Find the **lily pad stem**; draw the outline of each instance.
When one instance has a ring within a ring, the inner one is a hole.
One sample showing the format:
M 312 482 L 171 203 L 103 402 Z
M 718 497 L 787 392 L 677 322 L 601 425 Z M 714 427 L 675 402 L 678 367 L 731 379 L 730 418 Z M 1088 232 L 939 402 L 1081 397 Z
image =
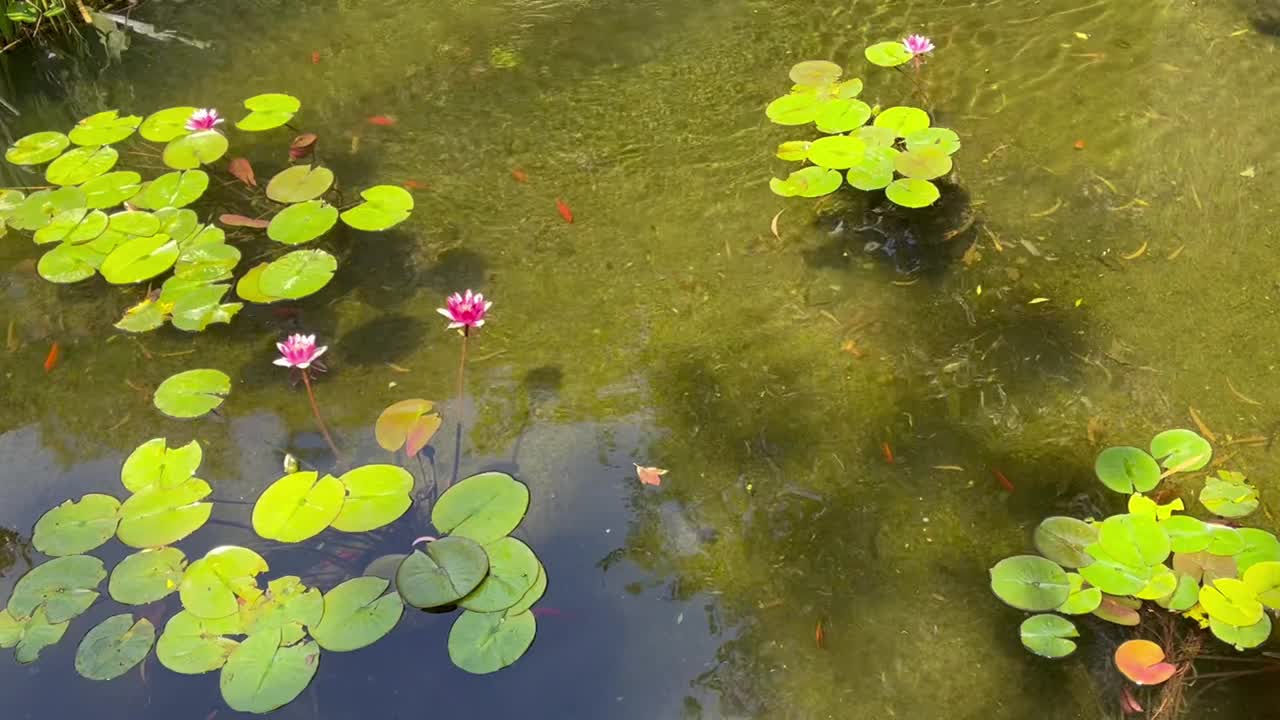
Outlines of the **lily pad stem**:
M 339 452 L 320 414 L 309 377 L 309 369 L 303 368 L 301 372 L 304 383 L 316 423 L 328 445 L 334 454 L 336 460 L 341 457 Z

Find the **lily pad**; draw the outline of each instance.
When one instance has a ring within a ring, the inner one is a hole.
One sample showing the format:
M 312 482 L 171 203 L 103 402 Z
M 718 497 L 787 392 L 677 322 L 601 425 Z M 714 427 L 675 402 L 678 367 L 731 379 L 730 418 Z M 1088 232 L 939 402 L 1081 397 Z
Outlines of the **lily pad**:
M 821 107 L 821 100 L 811 92 L 794 92 L 773 100 L 766 108 L 766 115 L 775 124 L 787 126 L 794 126 L 807 124 L 814 121 Z
M 1149 583 L 1154 571 L 1149 565 L 1132 565 L 1110 555 L 1099 545 L 1095 544 L 1087 547 L 1085 552 L 1095 559 L 1090 565 L 1080 568 L 1079 572 L 1085 580 L 1105 593 L 1120 596 L 1131 595 L 1140 591 Z
M 156 112 L 147 117 L 139 127 L 139 132 L 144 139 L 154 142 L 166 143 L 190 133 L 186 128 L 186 123 L 198 109 L 194 107 L 180 106 L 164 109 Z
M 1176 515 L 1159 522 L 1160 527 L 1170 539 L 1171 550 L 1176 553 L 1197 553 L 1208 547 L 1210 540 L 1209 531 L 1205 523 L 1193 517 L 1182 515 Z
M 50 223 L 36 232 L 32 240 L 37 244 L 45 244 L 57 242 L 76 244 L 88 242 L 98 237 L 107 229 L 108 221 L 106 214 L 98 210 L 90 211 L 86 208 L 78 208 L 61 212 L 53 218 Z
M 1115 515 L 1106 520 L 1099 526 L 1099 542 L 1105 553 L 1123 564 L 1134 566 L 1149 566 L 1161 563 L 1167 558 L 1171 551 L 1171 544 L 1167 535 L 1153 519 L 1141 516 L 1129 515 Z
M 1245 548 L 1233 555 L 1240 573 L 1245 573 L 1252 566 L 1258 563 L 1265 562 L 1280 561 L 1280 542 L 1272 533 L 1254 528 L 1239 528 L 1236 533 L 1244 542 Z
M 796 64 L 789 70 L 789 78 L 798 85 L 816 87 L 825 86 L 838 80 L 843 73 L 843 69 L 835 63 L 824 60 L 808 60 Z
M 894 106 L 884 110 L 875 118 L 874 126 L 892 129 L 897 137 L 904 138 L 929 128 L 930 124 L 929 116 L 925 111 L 918 108 L 907 106 Z
M 68 137 L 61 132 L 45 131 L 30 134 L 19 139 L 10 147 L 6 150 L 5 159 L 9 162 L 16 165 L 34 165 L 44 163 L 57 158 L 71 143 Z
M 915 56 L 907 49 L 903 43 L 894 41 L 886 41 L 873 44 L 865 49 L 864 54 L 867 60 L 873 64 L 883 67 L 895 67 L 907 63 Z
M 1177 589 L 1180 577 L 1164 565 L 1152 566 L 1152 574 L 1144 588 L 1134 594 L 1138 599 L 1158 600 L 1174 593 Z
M 96 268 L 100 266 L 103 258 L 87 245 L 73 245 L 61 244 L 43 255 L 37 265 L 37 273 L 43 278 L 53 283 L 64 284 L 78 282 L 93 276 L 96 272 Z
M 1259 505 L 1259 494 L 1257 488 L 1246 481 L 1242 473 L 1220 470 L 1217 477 L 1208 477 L 1199 497 L 1200 502 L 1211 512 L 1222 517 L 1235 518 L 1246 516 L 1256 510 Z
M 1160 433 L 1151 440 L 1151 455 L 1160 460 L 1165 469 L 1177 472 L 1191 472 L 1199 470 L 1206 466 L 1212 458 L 1212 448 L 1206 439 L 1192 431 L 1184 429 L 1172 429 Z
M 312 636 L 323 650 L 343 652 L 353 651 L 370 645 L 390 632 L 400 620 L 404 609 L 400 596 L 394 591 L 388 591 L 389 581 L 379 577 L 357 577 L 342 583 L 324 595 L 323 618 L 318 625 L 310 628 Z
M 1172 593 L 1163 598 L 1157 599 L 1157 603 L 1169 610 L 1177 612 L 1184 612 L 1192 608 L 1198 603 L 1199 583 L 1191 577 L 1184 575 L 1177 575 L 1177 587 Z
M 318 589 L 305 587 L 297 576 L 286 576 L 269 581 L 267 592 L 252 602 L 245 603 L 240 610 L 241 620 L 245 633 L 251 635 L 279 629 L 284 644 L 291 645 L 302 639 L 306 633 L 304 627 L 312 627 L 320 624 L 324 609 L 323 597 Z
M 893 129 L 869 125 L 858 128 L 849 134 L 865 142 L 869 149 L 891 149 L 897 139 Z
M 442 419 L 433 409 L 433 403 L 423 399 L 409 399 L 392 404 L 382 411 L 375 425 L 375 437 L 379 445 L 384 449 L 392 453 L 404 447 L 409 456 L 415 455 L 422 450 L 442 424 Z
M 318 166 L 297 165 L 286 169 L 275 175 L 268 183 L 266 193 L 269 198 L 280 203 L 299 203 L 315 199 L 325 193 L 334 183 L 334 173 L 326 167 Z
M 252 524 L 256 533 L 262 537 L 283 542 L 299 542 L 319 534 L 333 522 L 342 509 L 345 492 L 344 484 L 330 475 L 320 476 L 316 471 L 304 471 L 286 475 L 270 485 L 257 500 L 252 513 Z
M 118 603 L 129 605 L 144 605 L 163 599 L 178 589 L 187 565 L 185 554 L 179 548 L 164 547 L 156 549 L 142 550 L 126 557 L 112 570 L 108 586 L 109 596 Z
M 314 240 L 330 230 L 338 221 L 339 213 L 336 208 L 320 200 L 312 200 L 289 206 L 272 218 L 267 230 L 269 237 L 274 241 L 289 245 L 301 244 Z
M 156 655 L 161 664 L 174 672 L 191 675 L 204 673 L 221 668 L 239 643 L 225 636 L 242 633 L 238 614 L 234 613 L 226 617 L 212 620 L 203 620 L 186 611 L 181 611 L 170 618 L 156 645 Z
M 769 184 L 771 191 L 782 197 L 791 197 L 796 196 L 809 198 L 822 196 L 833 192 L 840 187 L 843 178 L 838 171 L 816 166 L 810 166 L 791 173 L 786 179 L 772 178 Z
M 32 231 L 37 230 L 49 224 L 55 216 L 64 211 L 79 208 L 87 207 L 87 198 L 84 191 L 75 187 L 65 187 L 55 190 L 44 190 L 33 193 L 8 213 L 7 224 L 14 229 Z
M 339 480 L 346 489 L 346 497 L 337 516 L 331 524 L 335 529 L 345 532 L 365 532 L 391 523 L 403 515 L 412 504 L 411 492 L 414 484 L 414 477 L 402 467 L 386 464 L 372 464 L 356 468 L 340 476 Z
M 807 157 L 808 149 L 811 144 L 811 141 L 788 141 L 780 144 L 775 153 L 778 158 L 788 161 L 804 161 Z
M 133 198 L 133 204 L 139 208 L 157 210 L 165 208 L 182 208 L 198 200 L 208 188 L 209 176 L 203 170 L 193 169 L 167 173 L 144 185 L 140 193 Z
M 149 620 L 142 618 L 135 622 L 130 613 L 111 616 L 87 632 L 78 647 L 75 658 L 75 668 L 80 675 L 92 680 L 110 680 L 124 675 L 148 655 L 155 640 L 155 628 Z
M 165 165 L 176 170 L 188 170 L 198 168 L 203 164 L 210 164 L 218 160 L 227 152 L 229 145 L 227 138 L 216 130 L 206 130 L 197 132 L 174 139 L 164 149 L 162 159 Z
M 1110 595 L 1104 593 L 1099 608 L 1092 613 L 1095 616 L 1112 623 L 1124 626 L 1136 626 L 1140 624 L 1140 617 L 1137 611 L 1141 606 L 1141 601 L 1128 598 Z
M 120 117 L 117 110 L 109 110 L 94 114 L 79 121 L 69 134 L 71 142 L 83 146 L 96 146 L 117 143 L 133 135 L 143 119 L 139 116 L 128 116 Z
M 204 480 L 193 477 L 178 485 L 170 488 L 155 486 L 134 494 L 123 503 L 120 510 L 121 521 L 117 534 L 122 543 L 135 548 L 154 548 L 172 544 L 186 537 L 204 525 L 212 512 L 212 503 L 200 502 L 213 492 Z
M 1100 453 L 1095 462 L 1095 475 L 1110 489 L 1127 495 L 1135 492 L 1148 492 L 1160 482 L 1160 468 L 1155 459 L 1140 449 L 1128 446 L 1107 448 Z
M 1264 614 L 1259 622 L 1252 625 L 1243 627 L 1232 625 L 1217 618 L 1210 617 L 1210 630 L 1217 638 L 1241 651 L 1258 647 L 1264 643 L 1270 637 L 1272 630 L 1272 623 L 1269 616 Z
M 131 171 L 117 171 L 104 174 L 85 182 L 80 188 L 86 195 L 87 208 L 104 209 L 114 207 L 130 199 L 139 193 L 141 189 L 141 175 Z
M 847 132 L 866 124 L 872 114 L 872 109 L 867 103 L 854 99 L 836 99 L 823 104 L 815 116 L 815 122 L 817 129 L 821 132 L 830 134 Z
M 448 641 L 449 655 L 454 664 L 464 671 L 475 674 L 485 674 L 495 672 L 516 662 L 530 647 L 536 634 L 536 621 L 530 611 L 511 616 L 500 613 L 482 613 L 467 611 L 460 615 L 451 628 Z
M 99 547 L 114 535 L 119 521 L 118 512 L 121 504 L 115 497 L 101 494 L 86 494 L 77 503 L 69 500 L 45 513 L 36 523 L 33 534 L 33 543 L 36 549 L 47 555 L 60 556 L 81 554 Z
M 860 161 L 847 172 L 846 177 L 849 184 L 860 190 L 869 191 L 882 189 L 888 186 L 894 179 L 894 159 L 900 152 L 890 147 L 869 147 Z
M 1098 541 L 1098 530 L 1096 526 L 1075 518 L 1059 516 L 1045 518 L 1034 531 L 1034 543 L 1036 548 L 1042 555 L 1065 568 L 1076 568 L 1086 566 L 1092 562 L 1092 558 L 1084 552 L 1084 548 Z
M 508 616 L 515 615 L 530 609 L 545 593 L 549 582 L 545 567 L 539 561 L 538 574 L 533 586 L 526 592 L 516 604 L 504 611 Z
M 961 147 L 959 137 L 954 131 L 944 128 L 928 128 L 911 134 L 905 137 L 905 146 L 908 151 L 920 150 L 928 148 L 937 149 L 948 155 L 955 154 Z
M 1114 659 L 1116 666 L 1125 677 L 1139 685 L 1156 685 L 1165 682 L 1178 670 L 1171 664 L 1164 662 L 1165 653 L 1159 645 L 1148 640 L 1139 639 L 1125 641 L 1115 650 Z
M 1253 564 L 1243 574 L 1242 581 L 1257 597 L 1258 601 L 1268 608 L 1275 610 L 1280 609 L 1280 562 L 1274 561 L 1267 561 Z
M 154 214 L 161 224 L 159 232 L 169 235 L 173 239 L 181 244 L 185 242 L 196 230 L 199 225 L 198 215 L 192 210 L 167 207 L 155 211 Z
M 489 472 L 471 476 L 451 487 L 441 496 L 432 511 L 432 522 L 440 532 L 467 538 L 485 545 L 507 535 L 518 526 L 528 508 L 529 492 L 526 486 L 505 473 Z
M 69 626 L 69 621 L 65 621 L 54 623 L 49 622 L 45 609 L 41 607 L 36 610 L 33 615 L 21 624 L 21 636 L 16 640 L 15 659 L 19 664 L 26 664 L 36 661 L 42 650 L 59 642 Z
M 177 448 L 168 448 L 166 438 L 154 438 L 137 447 L 124 462 L 121 472 L 122 483 L 126 489 L 136 493 L 154 486 L 169 487 L 177 486 L 193 476 L 202 461 L 202 449 L 197 440 Z
M 49 624 L 57 624 L 71 619 L 86 611 L 98 597 L 97 587 L 107 574 L 102 560 L 86 555 L 72 555 L 53 559 L 31 569 L 18 580 L 13 589 L 6 608 L 13 618 L 22 619 L 32 616 L 38 608 L 43 607 Z
M 925 148 L 899 153 L 895 156 L 895 168 L 897 172 L 909 178 L 918 178 L 927 180 L 945 176 L 951 172 L 953 166 L 950 156 L 938 148 Z
M 179 254 L 178 244 L 162 233 L 148 237 L 135 238 L 121 245 L 111 252 L 103 262 L 100 269 L 105 280 L 113 284 L 132 284 L 155 277 L 172 267 Z
M 343 212 L 340 217 L 346 225 L 361 231 L 374 232 L 385 230 L 398 224 L 409 217 L 414 207 L 414 201 L 411 194 L 403 188 L 390 185 L 379 185 L 365 189 L 361 193 L 364 202 Z
M 1020 626 L 1020 634 L 1023 645 L 1034 654 L 1048 658 L 1062 658 L 1074 652 L 1077 646 L 1070 638 L 1079 637 L 1079 632 L 1072 622 L 1060 616 L 1051 614 L 1038 614 L 1026 619 Z
M 337 261 L 332 255 L 322 250 L 295 250 L 269 263 L 263 270 L 259 278 L 259 291 L 266 296 L 284 299 L 298 299 L 313 294 L 328 284 L 337 268 Z
M 236 124 L 237 128 L 244 131 L 265 131 L 285 125 L 301 107 L 301 102 L 295 97 L 289 95 L 274 93 L 256 95 L 246 100 L 243 105 L 252 112 Z
M 1003 601 L 1015 608 L 1033 612 L 1052 610 L 1063 604 L 1070 596 L 1070 584 L 1067 574 L 1061 567 L 1049 560 L 1037 556 L 1023 555 L 1003 559 L 990 569 L 992 591 Z
M 929 206 L 940 197 L 940 192 L 936 185 L 930 181 L 916 178 L 903 178 L 894 181 L 885 188 L 886 196 L 889 200 L 900 206 L 910 208 L 919 208 Z
M 118 152 L 110 146 L 86 146 L 72 149 L 60 156 L 47 167 L 45 175 L 47 181 L 52 184 L 65 186 L 82 184 L 109 171 L 118 161 Z
M 238 598 L 251 603 L 263 594 L 255 581 L 256 576 L 269 570 L 267 563 L 260 555 L 250 549 L 237 546 L 221 546 L 210 551 L 202 558 L 193 562 L 187 569 L 179 586 L 180 597 L 183 607 L 195 617 L 206 620 L 214 620 L 236 614 L 239 609 Z
M 214 369 L 196 369 L 177 373 L 164 380 L 156 390 L 153 403 L 162 413 L 177 418 L 195 418 L 210 412 L 221 405 L 231 390 L 230 379 L 225 373 Z
M 236 295 L 245 301 L 264 304 L 278 301 L 282 298 L 270 296 L 262 292 L 260 286 L 261 275 L 268 267 L 270 263 L 260 263 L 252 268 L 242 276 L 236 285 Z
M 820 138 L 811 144 L 809 151 L 808 159 L 816 165 L 824 168 L 837 169 L 848 169 L 860 163 L 866 150 L 865 142 L 851 136 L 838 135 Z
M 1207 552 L 1197 552 L 1195 553 L 1178 553 L 1174 555 L 1171 564 L 1175 572 L 1181 575 L 1190 577 L 1198 583 L 1203 582 L 1207 585 L 1220 578 L 1235 578 L 1239 573 L 1235 559 L 1231 557 L 1213 555 Z
M 192 245 L 181 250 L 175 266 L 174 275 L 178 278 L 203 282 L 217 282 L 231 277 L 231 271 L 238 263 L 241 258 L 241 253 L 236 247 L 222 243 Z
M 503 537 L 485 545 L 484 549 L 489 558 L 489 573 L 473 591 L 457 602 L 460 607 L 477 612 L 497 612 L 505 610 L 517 604 L 534 585 L 539 573 L 540 563 L 531 549 L 517 538 Z
M 1100 606 L 1102 599 L 1102 592 L 1096 587 L 1084 587 L 1083 579 L 1078 573 L 1068 573 L 1068 578 L 1070 585 L 1070 594 L 1065 602 L 1056 608 L 1056 611 L 1064 614 L 1075 615 L 1092 613 Z
M 1221 578 L 1201 587 L 1199 598 L 1200 604 L 1209 616 L 1216 618 L 1225 623 L 1239 627 L 1251 626 L 1260 621 L 1264 614 L 1264 610 L 1256 592 L 1245 582 L 1232 578 Z
M 305 690 L 319 668 L 320 648 L 312 641 L 283 647 L 280 630 L 253 634 L 232 651 L 221 671 L 220 688 L 224 701 L 235 711 L 262 714 L 270 712 L 289 703 Z
M 1211 538 L 1205 551 L 1213 555 L 1233 556 L 1245 550 L 1245 543 L 1244 539 L 1235 528 L 1207 522 L 1206 527 Z
M 401 562 L 395 574 L 396 588 L 407 604 L 420 608 L 433 608 L 455 603 L 479 586 L 490 569 L 489 558 L 482 546 L 466 538 L 458 537 L 447 537 L 427 543 L 425 549 L 414 551 Z

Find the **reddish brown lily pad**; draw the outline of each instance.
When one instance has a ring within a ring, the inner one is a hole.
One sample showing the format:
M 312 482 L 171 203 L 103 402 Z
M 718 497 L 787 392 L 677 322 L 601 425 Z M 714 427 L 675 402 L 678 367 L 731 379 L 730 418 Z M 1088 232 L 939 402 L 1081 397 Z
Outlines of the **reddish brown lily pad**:
M 1129 640 L 1117 647 L 1114 658 L 1117 668 L 1130 680 L 1139 685 L 1158 685 L 1168 680 L 1178 670 L 1174 665 L 1164 662 L 1165 652 L 1159 645 L 1148 640 Z
M 379 417 L 375 425 L 375 436 L 380 446 L 384 449 L 393 452 L 403 447 L 409 455 L 415 455 L 425 447 L 442 423 L 442 417 L 433 410 L 433 403 L 423 399 L 411 399 L 395 403 L 385 409 Z

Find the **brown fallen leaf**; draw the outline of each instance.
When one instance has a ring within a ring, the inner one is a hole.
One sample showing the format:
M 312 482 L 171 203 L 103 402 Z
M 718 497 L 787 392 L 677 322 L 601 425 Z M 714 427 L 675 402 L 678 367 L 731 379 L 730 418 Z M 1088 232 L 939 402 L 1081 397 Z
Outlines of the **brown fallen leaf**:
M 292 142 L 290 147 L 289 154 L 291 160 L 299 160 L 309 156 L 313 152 L 315 143 L 318 139 L 317 135 L 313 133 L 306 133 L 296 137 Z
M 961 259 L 965 267 L 970 267 L 980 260 L 982 256 L 977 242 L 975 241 L 965 251 Z
M 231 159 L 228 166 L 228 172 L 249 187 L 257 187 L 256 178 L 252 167 L 248 159 L 237 157 Z
M 1202 436 L 1211 442 L 1217 442 L 1217 435 L 1208 427 L 1194 407 L 1188 406 L 1189 414 L 1194 423 Z
M 777 240 L 781 241 L 781 239 L 778 228 L 778 220 L 785 210 L 785 209 L 779 211 L 772 219 L 770 227 L 773 235 Z
M 267 228 L 270 224 L 268 220 L 247 217 L 247 216 L 235 214 L 224 214 L 219 217 L 219 222 L 224 225 L 230 227 L 241 227 L 263 229 Z
M 667 474 L 669 470 L 655 467 L 647 467 L 632 463 L 635 465 L 638 479 L 644 484 L 658 486 L 661 482 L 661 477 Z

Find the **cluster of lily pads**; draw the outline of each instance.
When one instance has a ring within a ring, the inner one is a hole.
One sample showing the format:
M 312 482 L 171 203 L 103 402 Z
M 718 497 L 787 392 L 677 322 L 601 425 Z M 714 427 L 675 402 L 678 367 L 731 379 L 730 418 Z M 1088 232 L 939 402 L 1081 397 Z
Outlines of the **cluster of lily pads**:
M 346 652 L 366 647 L 389 633 L 400 621 L 405 606 L 464 610 L 451 629 L 447 647 L 454 664 L 470 673 L 491 673 L 516 661 L 531 645 L 537 626 L 530 609 L 547 588 L 546 571 L 528 546 L 509 535 L 522 521 L 530 500 L 528 488 L 505 473 L 485 473 L 462 480 L 444 493 L 432 510 L 432 523 L 445 536 L 399 559 L 394 574 L 359 576 L 322 593 L 295 575 L 273 578 L 262 589 L 258 577 L 270 569 L 262 555 L 246 547 L 220 546 L 189 564 L 185 553 L 174 545 L 205 525 L 212 512 L 209 483 L 194 476 L 204 456 L 198 441 L 177 448 L 156 437 L 133 450 L 121 469 L 121 482 L 131 494 L 123 503 L 108 494 L 90 494 L 50 509 L 34 526 L 33 545 L 52 559 L 31 569 L 17 582 L 0 618 L 0 648 L 14 648 L 18 663 L 33 663 L 43 649 L 60 641 L 72 620 L 95 604 L 108 573 L 102 561 L 88 554 L 114 537 L 137 550 L 111 570 L 107 593 L 122 606 L 150 606 L 177 592 L 183 609 L 168 619 L 160 636 L 146 613 L 113 615 L 86 633 L 76 652 L 75 667 L 83 677 L 107 681 L 124 675 L 146 658 L 154 645 L 158 661 L 172 672 L 194 675 L 219 670 L 221 694 L 231 709 L 266 714 L 292 701 L 309 685 L 318 668 L 321 651 Z M 335 477 L 308 471 L 288 473 L 264 490 L 253 508 L 252 527 L 263 538 L 290 543 L 308 539 L 328 528 L 353 533 L 375 529 L 399 519 L 411 506 L 412 475 L 398 466 L 372 463 Z
M 1034 544 L 1040 555 L 1020 555 L 1002 560 L 990 569 L 991 587 L 1000 599 L 1017 609 L 1037 613 L 1021 624 L 1023 646 L 1038 655 L 1056 659 L 1073 653 L 1078 630 L 1068 617 L 1089 614 L 1119 625 L 1138 626 L 1144 603 L 1152 603 L 1172 613 L 1181 613 L 1239 651 L 1260 646 L 1271 634 L 1272 622 L 1265 610 L 1280 610 L 1280 543 L 1274 534 L 1257 528 L 1239 528 L 1182 514 L 1182 499 L 1160 504 L 1145 495 L 1172 474 L 1203 470 L 1212 458 L 1210 442 L 1191 430 L 1173 429 L 1154 436 L 1148 452 L 1135 447 L 1111 447 L 1098 454 L 1094 472 L 1106 487 L 1129 496 L 1127 512 L 1099 520 L 1049 516 L 1035 529 Z M 1206 478 L 1198 499 L 1209 513 L 1233 520 L 1253 512 L 1259 505 L 1257 489 L 1238 472 L 1220 471 Z
M 783 179 L 771 178 L 770 189 L 779 196 L 821 197 L 837 190 L 845 183 L 863 192 L 882 190 L 890 201 L 902 207 L 919 208 L 933 204 L 941 195 L 933 180 L 949 175 L 953 167 L 951 155 L 960 149 L 959 137 L 951 129 L 932 127 L 929 115 L 924 109 L 903 105 L 880 109 L 857 99 L 864 86 L 860 78 L 841 79 L 845 71 L 837 64 L 822 59 L 797 63 L 789 72 L 793 85 L 789 93 L 773 100 L 765 110 L 771 122 L 786 126 L 814 125 L 824 136 L 815 140 L 796 140 L 780 143 L 775 154 L 781 159 L 808 164 Z M 867 58 L 879 65 L 909 61 L 912 55 L 899 43 L 883 43 L 867 48 Z M 890 58 L 878 47 L 894 45 L 901 52 Z
M 46 164 L 42 181 L 48 185 L 29 195 L 18 189 L 0 189 L 0 236 L 7 229 L 32 232 L 35 244 L 53 246 L 36 264 L 40 276 L 54 283 L 76 283 L 98 275 L 114 286 L 151 282 L 172 269 L 172 274 L 125 313 L 116 326 L 131 333 L 155 330 L 167 321 L 181 330 L 197 332 L 214 323 L 228 323 L 243 307 L 243 302 L 224 302 L 243 252 L 227 242 L 226 230 L 212 223 L 212 209 L 191 209 L 209 190 L 211 177 L 204 167 L 223 159 L 231 146 L 214 111 L 174 106 L 143 117 L 107 110 L 80 120 L 69 132 L 45 131 L 21 137 L 4 153 L 8 163 L 31 168 Z M 235 157 L 228 171 L 244 185 L 243 214 L 222 213 L 221 224 L 249 237 L 265 229 L 267 238 L 288 248 L 317 240 L 341 221 L 360 231 L 383 231 L 405 220 L 415 205 L 412 196 L 400 186 L 379 185 L 361 191 L 362 201 L 342 210 L 333 172 L 314 160 L 316 136 L 304 134 L 293 141 L 290 158 L 305 162 L 282 169 L 260 191 L 247 160 Z M 303 298 L 324 288 L 337 269 L 337 258 L 323 249 L 293 249 L 247 270 L 234 283 L 240 301 L 262 303 Z M 244 132 L 263 132 L 286 126 L 302 106 L 294 96 L 272 93 L 249 98 L 244 104 L 249 113 L 234 126 Z M 142 173 L 116 167 L 123 156 L 161 162 L 172 171 L 145 180 Z

